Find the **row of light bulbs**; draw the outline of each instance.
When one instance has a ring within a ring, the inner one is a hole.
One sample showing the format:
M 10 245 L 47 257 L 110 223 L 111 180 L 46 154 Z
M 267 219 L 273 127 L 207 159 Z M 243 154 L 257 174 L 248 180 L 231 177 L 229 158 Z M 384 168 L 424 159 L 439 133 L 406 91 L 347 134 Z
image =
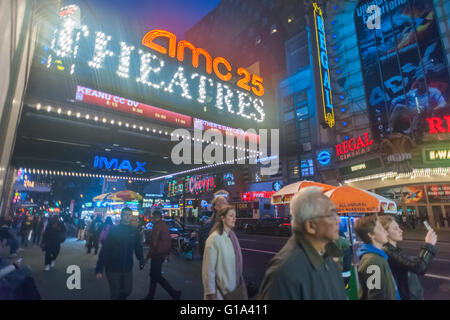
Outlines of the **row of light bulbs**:
M 217 166 L 234 164 L 236 160 L 236 162 L 243 161 L 250 158 L 250 156 L 248 156 L 237 159 L 230 160 L 219 163 L 204 166 L 179 172 L 150 179 L 150 181 L 154 181 L 173 177 L 178 175 L 182 175 L 201 170 L 212 168 Z
M 103 123 L 109 123 L 112 125 L 116 124 L 119 126 L 123 125 L 127 128 L 131 127 L 135 129 L 139 128 L 140 131 L 144 131 L 144 126 L 141 125 L 139 126 L 135 124 L 124 123 L 121 121 L 112 119 L 110 120 L 104 117 L 95 116 L 91 118 L 90 114 L 82 115 L 80 112 L 74 113 L 70 110 L 68 110 L 63 112 L 69 117 L 73 115 L 78 119 L 83 118 L 86 120 L 92 119 L 97 122 L 100 121 Z M 194 141 L 205 143 L 209 143 L 213 145 L 244 151 L 257 155 L 257 154 L 261 155 L 264 153 L 253 150 L 243 148 L 238 146 L 228 145 L 216 142 L 197 139 L 193 137 L 191 138 L 188 136 L 181 136 L 183 138 L 190 139 Z M 36 106 L 36 110 L 45 110 L 48 112 L 52 112 L 55 110 L 58 115 L 63 114 L 62 108 L 55 109 L 50 105 L 43 107 L 39 102 Z M 166 131 L 151 129 L 149 127 L 145 127 L 145 130 L 148 132 L 152 131 L 153 133 L 168 136 L 168 135 L 173 136 L 175 135 Z M 177 133 L 176 137 L 179 138 L 180 137 Z
M 374 175 L 367 176 L 346 180 L 343 182 L 346 184 L 362 181 L 372 180 L 376 179 L 380 179 L 383 181 L 390 178 L 395 178 L 395 180 L 408 178 L 413 179 L 418 177 L 441 176 L 447 176 L 450 172 L 450 168 L 444 168 L 430 168 L 414 169 L 410 172 L 406 173 L 388 172 Z
M 127 180 L 144 181 L 151 181 L 150 179 L 146 178 L 127 177 L 121 176 L 115 176 L 98 174 L 84 173 L 76 172 L 60 171 L 50 170 L 38 169 L 24 168 L 22 169 L 25 174 L 36 174 L 40 175 L 61 176 L 75 177 L 98 178 L 121 179 Z

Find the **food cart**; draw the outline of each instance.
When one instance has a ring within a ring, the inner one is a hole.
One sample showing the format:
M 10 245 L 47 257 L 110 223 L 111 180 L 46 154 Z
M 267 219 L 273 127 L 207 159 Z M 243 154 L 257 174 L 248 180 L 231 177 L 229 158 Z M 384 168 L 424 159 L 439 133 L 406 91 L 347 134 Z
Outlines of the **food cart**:
M 355 218 L 370 214 L 378 213 L 397 214 L 397 207 L 395 202 L 368 191 L 353 187 L 347 186 L 341 186 L 337 187 L 310 181 L 300 181 L 284 187 L 272 196 L 272 204 L 280 206 L 283 205 L 288 205 L 295 194 L 304 188 L 314 186 L 321 187 L 328 198 L 335 204 L 338 213 L 341 217 L 341 223 L 340 228 L 344 229 L 346 237 L 350 242 L 353 253 L 353 264 L 350 272 L 351 274 L 350 281 L 346 291 L 351 300 L 357 300 L 358 285 L 358 280 L 356 268 L 359 262 L 356 253 L 357 247 L 359 243 L 356 240 L 353 229 L 353 225 Z

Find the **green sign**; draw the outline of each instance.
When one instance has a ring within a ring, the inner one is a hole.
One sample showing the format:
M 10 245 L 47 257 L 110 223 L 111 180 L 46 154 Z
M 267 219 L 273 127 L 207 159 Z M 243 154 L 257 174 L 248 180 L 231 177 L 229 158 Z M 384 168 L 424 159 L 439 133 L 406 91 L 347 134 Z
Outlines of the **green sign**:
M 450 162 L 450 147 L 444 147 L 442 148 L 424 149 L 424 158 L 423 156 L 424 163 L 440 163 L 449 164 Z
M 374 159 L 363 162 L 358 163 L 345 167 L 339 169 L 340 175 L 343 176 L 349 175 L 362 172 L 369 170 L 375 169 L 381 167 L 381 163 L 379 159 L 377 158 L 378 159 Z

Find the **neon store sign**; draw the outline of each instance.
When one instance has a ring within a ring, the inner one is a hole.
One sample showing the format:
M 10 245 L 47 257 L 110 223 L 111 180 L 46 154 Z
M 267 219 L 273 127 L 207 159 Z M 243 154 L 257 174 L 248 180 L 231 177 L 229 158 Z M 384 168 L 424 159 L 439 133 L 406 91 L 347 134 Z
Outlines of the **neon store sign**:
M 195 176 L 189 178 L 188 187 L 190 193 L 192 194 L 196 194 L 204 192 L 207 192 L 214 189 L 216 187 L 214 177 L 209 177 Z
M 95 156 L 93 166 L 97 169 L 103 169 L 127 171 L 134 172 L 138 172 L 142 171 L 144 174 L 146 171 L 145 166 L 146 162 L 135 161 L 136 164 L 133 166 L 129 160 L 124 160 L 119 163 L 119 159 L 115 158 L 108 160 L 108 158 L 103 156 Z
M 357 139 L 353 138 L 345 141 L 337 145 L 336 146 L 336 154 L 339 159 L 342 160 L 348 159 L 368 152 L 370 151 L 370 146 L 373 144 L 374 140 L 369 138 L 369 134 L 367 131 L 364 135 L 360 135 Z
M 324 116 L 325 122 L 331 129 L 335 124 L 334 111 L 332 101 L 332 97 L 330 81 L 329 63 L 328 59 L 326 42 L 323 16 L 321 8 L 316 4 L 318 3 L 313 3 L 314 7 L 314 13 L 316 36 L 318 54 L 319 70 L 322 96 L 322 100 L 324 111 Z
M 449 133 L 450 131 L 450 115 L 447 115 L 442 118 L 438 117 L 437 117 L 428 118 L 426 119 L 429 125 L 429 132 L 430 134 Z
M 207 51 L 196 47 L 188 41 L 181 40 L 176 45 L 176 37 L 172 33 L 162 30 L 153 30 L 144 35 L 141 47 L 122 41 L 115 41 L 112 36 L 101 31 L 95 31 L 80 23 L 79 18 L 74 12 L 79 12 L 79 7 L 71 5 L 60 10 L 60 24 L 48 40 L 49 45 L 45 46 L 41 64 L 48 69 L 79 77 L 85 76 L 90 81 L 94 76 L 105 86 L 121 88 L 129 86 L 131 90 L 136 90 L 140 96 L 151 97 L 164 104 L 174 104 L 184 109 L 188 103 L 191 111 L 203 111 L 206 105 L 209 112 L 220 114 L 224 112 L 236 119 L 244 120 L 249 123 L 261 123 L 265 120 L 264 103 L 260 96 L 264 94 L 263 79 L 249 73 L 245 68 L 239 68 L 235 74 L 244 77 L 237 82 L 237 89 L 225 82 L 232 79 L 232 71 L 229 62 L 221 56 L 213 59 Z M 186 47 L 192 51 L 192 65 L 198 69 L 200 55 L 206 64 L 206 73 L 200 73 L 193 69 L 185 70 L 184 65 L 164 59 L 166 48 L 153 41 L 163 39 L 169 40 L 168 51 L 170 58 L 177 56 L 178 62 L 183 62 Z M 211 77 L 212 70 L 214 70 L 215 78 Z

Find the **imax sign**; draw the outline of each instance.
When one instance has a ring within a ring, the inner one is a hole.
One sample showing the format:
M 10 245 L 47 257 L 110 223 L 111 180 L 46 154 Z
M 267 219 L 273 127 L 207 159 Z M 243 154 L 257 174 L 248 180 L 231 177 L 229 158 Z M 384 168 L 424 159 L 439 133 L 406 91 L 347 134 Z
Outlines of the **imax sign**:
M 117 158 L 113 158 L 109 160 L 107 157 L 101 156 L 95 156 L 94 161 L 94 168 L 99 169 L 119 170 L 124 171 L 137 172 L 141 171 L 145 173 L 146 171 L 145 166 L 147 162 L 134 161 L 136 165 L 132 165 L 132 161 L 128 160 L 124 160 L 120 162 Z

